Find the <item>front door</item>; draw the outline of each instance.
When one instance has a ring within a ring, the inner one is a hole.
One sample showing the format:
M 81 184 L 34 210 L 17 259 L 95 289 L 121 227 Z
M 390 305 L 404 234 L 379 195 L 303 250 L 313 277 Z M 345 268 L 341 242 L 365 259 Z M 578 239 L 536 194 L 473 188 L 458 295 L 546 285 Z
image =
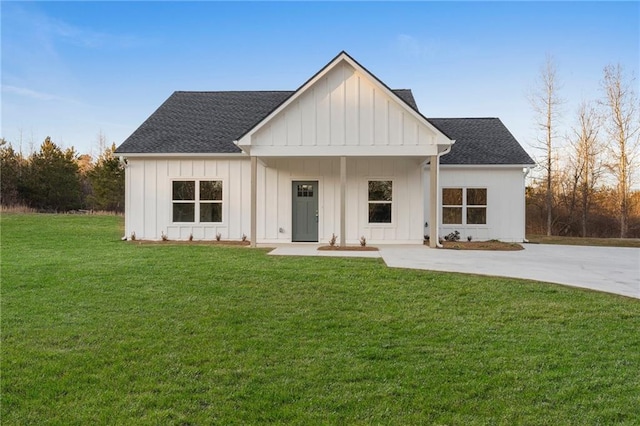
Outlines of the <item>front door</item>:
M 297 242 L 318 242 L 318 181 L 292 181 L 292 241 Z

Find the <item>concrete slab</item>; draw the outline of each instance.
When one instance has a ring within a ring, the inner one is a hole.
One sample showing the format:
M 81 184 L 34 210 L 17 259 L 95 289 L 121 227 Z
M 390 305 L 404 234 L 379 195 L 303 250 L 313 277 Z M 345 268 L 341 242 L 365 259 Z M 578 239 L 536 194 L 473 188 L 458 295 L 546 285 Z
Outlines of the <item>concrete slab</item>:
M 640 299 L 640 249 L 632 248 L 566 246 L 559 245 L 525 244 L 525 250 L 512 252 L 486 251 L 471 251 L 436 249 L 431 249 L 425 246 L 380 246 L 380 252 L 385 262 L 389 267 L 393 267 L 467 273 L 528 279 L 561 284 L 617 294 Z
M 280 245 L 266 245 L 275 248 L 268 255 L 306 256 L 342 257 L 378 258 L 381 257 L 380 251 L 333 251 L 317 250 L 323 244 L 284 244 Z

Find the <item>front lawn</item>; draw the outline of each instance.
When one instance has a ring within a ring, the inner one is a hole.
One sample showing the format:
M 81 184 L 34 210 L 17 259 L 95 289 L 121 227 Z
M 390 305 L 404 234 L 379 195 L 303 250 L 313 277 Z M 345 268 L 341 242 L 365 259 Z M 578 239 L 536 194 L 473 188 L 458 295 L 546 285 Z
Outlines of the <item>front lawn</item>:
M 267 256 L 265 250 L 207 245 L 173 245 L 122 243 L 122 218 L 103 216 L 26 215 L 4 214 L 1 220 L 1 372 L 1 424 L 174 424 L 178 425 L 291 423 L 296 424 L 637 424 L 640 414 L 640 300 L 529 281 L 386 268 L 379 259 Z

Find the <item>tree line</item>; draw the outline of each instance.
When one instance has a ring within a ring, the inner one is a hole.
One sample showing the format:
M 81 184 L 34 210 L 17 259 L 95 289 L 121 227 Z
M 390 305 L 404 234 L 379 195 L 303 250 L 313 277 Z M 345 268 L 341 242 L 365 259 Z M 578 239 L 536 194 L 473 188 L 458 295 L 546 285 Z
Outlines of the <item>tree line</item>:
M 84 209 L 117 212 L 124 212 L 124 169 L 119 160 L 114 154 L 115 144 L 104 150 L 95 161 L 88 154 L 80 155 L 73 148 L 63 149 L 47 137 L 38 150 L 26 156 L 16 150 L 4 139 L 0 139 L 0 204 L 5 207 L 24 206 L 43 212 L 65 212 Z
M 567 121 L 563 110 L 562 85 L 555 60 L 551 56 L 547 56 L 530 99 L 539 132 L 537 141 L 541 154 L 537 159 L 539 173 L 527 188 L 527 233 L 587 237 L 631 237 L 640 238 L 640 194 L 638 176 L 640 156 L 640 105 L 635 88 L 636 82 L 634 76 L 629 76 L 620 64 L 604 66 L 600 88 L 600 99 L 582 100 L 570 121 L 569 130 L 561 131 L 563 122 Z

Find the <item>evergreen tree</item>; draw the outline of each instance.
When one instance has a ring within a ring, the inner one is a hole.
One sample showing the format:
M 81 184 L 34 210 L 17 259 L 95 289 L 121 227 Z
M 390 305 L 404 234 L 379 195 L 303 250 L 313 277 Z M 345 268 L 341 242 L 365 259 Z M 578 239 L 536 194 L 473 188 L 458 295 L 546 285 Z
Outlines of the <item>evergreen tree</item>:
M 11 145 L 4 138 L 0 138 L 0 204 L 7 206 L 15 205 L 21 203 L 20 193 L 20 189 L 22 185 L 23 171 L 25 167 L 25 161 L 21 154 L 15 151 Z
M 28 170 L 25 182 L 25 200 L 30 206 L 41 210 L 66 211 L 80 208 L 82 200 L 81 186 L 76 151 L 72 148 L 62 151 L 48 136 L 41 146 L 39 152 L 30 155 Z
M 125 171 L 119 160 L 114 154 L 116 148 L 114 143 L 110 149 L 105 150 L 98 159 L 94 167 L 90 170 L 87 173 L 92 189 L 92 194 L 88 198 L 89 203 L 94 209 L 119 212 L 124 211 L 124 183 Z

